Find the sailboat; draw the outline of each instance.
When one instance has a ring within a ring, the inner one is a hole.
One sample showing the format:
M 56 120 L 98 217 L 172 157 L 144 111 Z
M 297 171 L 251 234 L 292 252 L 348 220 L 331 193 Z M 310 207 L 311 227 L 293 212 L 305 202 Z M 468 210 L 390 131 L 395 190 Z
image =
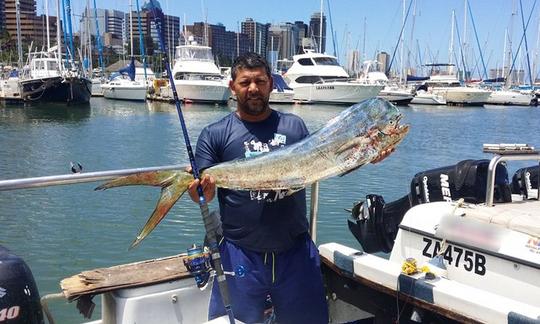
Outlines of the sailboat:
M 136 79 L 136 70 L 133 53 L 133 38 L 131 0 L 130 2 L 130 31 L 131 53 L 131 60 L 128 66 L 118 71 L 119 73 L 116 77 L 107 83 L 101 85 L 102 92 L 104 97 L 110 99 L 128 100 L 145 101 L 147 93 L 148 87 L 146 80 L 142 81 Z M 143 33 L 140 29 L 138 33 Z
M 56 102 L 75 103 L 88 103 L 90 99 L 91 89 L 91 81 L 82 73 L 80 68 L 75 63 L 73 56 L 73 49 L 69 50 L 67 46 L 66 64 L 62 63 L 62 48 L 60 33 L 60 28 L 57 28 L 57 45 L 53 47 L 49 47 L 47 51 L 36 51 L 28 54 L 28 62 L 22 71 L 22 75 L 19 81 L 19 88 L 22 99 L 26 101 Z M 60 7 L 57 0 L 57 26 L 60 26 Z M 69 6 L 67 6 L 67 23 L 71 26 Z

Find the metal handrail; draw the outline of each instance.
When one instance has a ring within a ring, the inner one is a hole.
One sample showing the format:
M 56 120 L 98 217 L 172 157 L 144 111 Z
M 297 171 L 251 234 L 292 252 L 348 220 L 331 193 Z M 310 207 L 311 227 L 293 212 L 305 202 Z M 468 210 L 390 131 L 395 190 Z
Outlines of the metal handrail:
M 119 176 L 125 176 L 142 172 L 174 170 L 184 170 L 187 165 L 169 165 L 167 166 L 147 167 L 143 168 L 123 169 L 104 171 L 100 171 L 84 173 L 78 173 L 28 178 L 0 180 L 0 191 L 45 187 L 49 186 L 73 184 L 109 180 Z
M 536 152 L 532 153 L 516 153 L 496 154 L 491 160 L 488 167 L 487 185 L 486 192 L 486 206 L 493 206 L 495 182 L 495 173 L 497 165 L 501 162 L 508 161 L 519 161 L 534 160 L 540 162 L 540 153 Z M 540 195 L 540 189 L 539 191 L 539 197 Z

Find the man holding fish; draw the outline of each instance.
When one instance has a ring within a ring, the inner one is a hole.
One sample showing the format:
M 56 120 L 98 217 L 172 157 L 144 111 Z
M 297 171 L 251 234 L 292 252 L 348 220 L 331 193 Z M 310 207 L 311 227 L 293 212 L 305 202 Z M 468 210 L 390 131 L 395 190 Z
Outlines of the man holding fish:
M 262 322 L 270 298 L 278 323 L 328 323 L 328 313 L 322 279 L 318 252 L 309 235 L 306 214 L 305 190 L 301 189 L 291 194 L 286 190 L 234 190 L 221 188 L 217 192 L 222 223 L 223 239 L 219 245 L 224 271 L 233 271 L 239 268 L 246 270 L 244 276 L 228 276 L 227 280 L 235 316 L 241 321 L 248 323 Z M 273 85 L 270 69 L 264 58 L 254 53 L 248 53 L 236 58 L 232 68 L 232 79 L 229 85 L 237 100 L 237 110 L 217 122 L 208 126 L 202 131 L 197 144 L 196 161 L 200 168 L 204 169 L 223 162 L 260 155 L 272 150 L 295 143 L 308 136 L 308 131 L 303 121 L 297 116 L 272 110 L 269 106 L 269 98 Z M 225 310 L 218 289 L 218 285 L 214 285 L 210 302 L 209 319 L 225 315 Z M 207 174 L 200 180 L 207 202 L 215 197 L 216 180 Z M 200 181 L 196 180 L 189 187 L 189 193 L 193 201 L 198 202 L 196 187 Z

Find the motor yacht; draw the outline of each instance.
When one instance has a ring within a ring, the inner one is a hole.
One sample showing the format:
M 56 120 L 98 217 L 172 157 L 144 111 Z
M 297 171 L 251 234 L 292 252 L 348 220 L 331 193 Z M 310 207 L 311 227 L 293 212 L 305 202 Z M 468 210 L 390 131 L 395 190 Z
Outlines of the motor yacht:
M 475 87 L 463 86 L 457 78 L 453 64 L 427 64 L 426 66 L 432 67 L 432 72 L 429 79 L 424 83 L 428 89 L 429 92 L 443 97 L 447 104 L 452 105 L 482 105 L 486 103 L 491 93 L 491 91 Z M 441 69 L 441 67 L 446 67 L 446 69 Z
M 414 96 L 412 90 L 396 82 L 392 84 L 384 72 L 378 71 L 377 67 L 380 63 L 376 61 L 369 60 L 364 62 L 364 75 L 358 80 L 372 84 L 383 85 L 384 87 L 377 97 L 387 100 L 398 105 L 406 105 L 412 101 Z
M 231 95 L 227 80 L 221 73 L 214 61 L 211 48 L 207 46 L 202 46 L 191 40 L 189 45 L 181 45 L 176 47 L 175 62 L 172 73 L 179 98 L 185 101 L 192 102 L 204 102 L 223 103 L 227 102 Z
M 294 91 L 294 99 L 301 102 L 313 103 L 318 102 L 343 104 L 352 103 L 356 103 L 368 98 L 376 97 L 385 86 L 378 84 L 370 84 L 360 81 L 351 79 L 345 70 L 337 61 L 336 57 L 307 50 L 306 53 L 293 56 L 293 63 L 284 76 L 289 85 Z

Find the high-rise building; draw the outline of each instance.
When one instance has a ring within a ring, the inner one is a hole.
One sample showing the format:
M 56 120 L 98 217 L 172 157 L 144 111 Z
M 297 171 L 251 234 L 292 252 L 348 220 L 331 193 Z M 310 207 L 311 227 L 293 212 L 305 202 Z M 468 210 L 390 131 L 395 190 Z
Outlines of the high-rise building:
M 296 54 L 302 54 L 304 51 L 303 42 L 304 44 L 304 39 L 308 37 L 308 32 L 309 28 L 307 24 L 306 24 L 302 21 L 295 21 L 294 24 L 296 27 L 298 31 L 297 32 L 297 37 L 298 37 L 296 41 L 297 46 L 296 50 Z
M 0 0 L 0 32 L 4 31 L 6 27 L 5 16 L 5 0 Z
M 244 22 L 241 23 L 241 32 L 247 35 L 250 42 L 250 46 L 249 50 L 257 53 L 265 57 L 266 57 L 267 53 L 267 49 L 268 33 L 269 24 L 263 24 L 255 21 L 251 18 L 247 18 Z
M 319 52 L 324 53 L 326 49 L 326 16 L 323 14 L 321 19 L 321 12 L 317 12 L 312 15 L 310 21 L 308 33 L 308 37 L 312 38 L 315 43 L 317 48 Z M 322 39 L 321 36 L 321 21 L 322 19 Z
M 291 23 L 285 23 L 277 25 L 271 25 L 269 28 L 269 37 L 271 41 L 270 50 L 272 52 L 277 52 L 277 59 L 285 59 L 292 58 L 293 55 L 297 54 L 298 43 L 299 35 L 299 31 L 296 25 Z
M 44 15 L 36 16 L 36 4 L 35 0 L 19 0 L 20 26 L 21 41 L 25 43 L 36 42 L 34 43 L 45 45 L 46 41 L 47 28 L 46 23 L 46 16 Z M 3 18 L 5 23 L 2 24 L 9 34 L 12 39 L 16 39 L 17 35 L 17 31 L 16 6 L 17 0 L 3 0 L 2 4 L 4 7 L 2 11 Z M 55 43 L 52 41 L 55 37 L 56 33 L 56 16 L 49 16 L 49 34 L 51 39 L 51 45 Z
M 188 39 L 191 35 L 198 44 L 210 46 L 218 64 L 223 65 L 230 65 L 236 56 L 250 51 L 250 41 L 247 34 L 242 33 L 238 33 L 226 30 L 224 26 L 220 24 L 216 25 L 201 22 L 197 22 L 192 25 L 185 26 L 186 34 L 183 38 Z
M 385 73 L 386 73 L 389 66 L 388 66 L 390 62 L 390 56 L 388 53 L 384 52 L 379 52 L 376 57 L 378 63 L 378 71 Z

